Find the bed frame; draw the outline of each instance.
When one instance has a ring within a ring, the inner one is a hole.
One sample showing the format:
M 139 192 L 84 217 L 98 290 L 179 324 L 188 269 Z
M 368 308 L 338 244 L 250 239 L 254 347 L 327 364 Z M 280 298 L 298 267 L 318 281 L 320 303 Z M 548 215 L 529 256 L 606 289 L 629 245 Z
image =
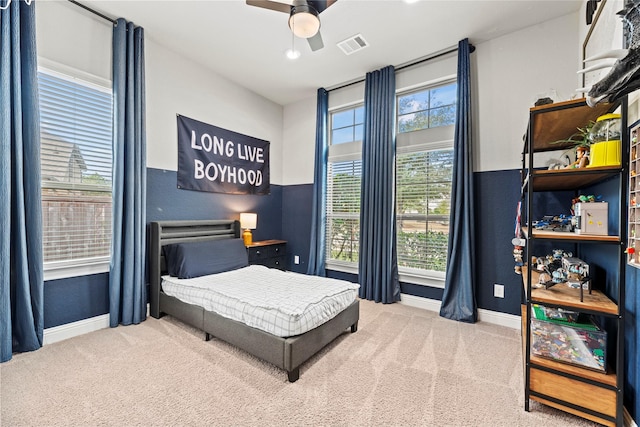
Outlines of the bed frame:
M 300 366 L 326 345 L 350 328 L 351 332 L 356 332 L 359 318 L 359 300 L 356 301 L 329 321 L 301 335 L 285 338 L 276 336 L 205 310 L 201 307 L 183 302 L 164 293 L 161 288 L 161 275 L 166 272 L 162 246 L 174 243 L 239 238 L 240 234 L 239 222 L 231 220 L 207 220 L 203 221 L 163 221 L 151 223 L 150 261 L 150 314 L 155 318 L 159 318 L 166 313 L 205 332 L 205 341 L 212 335 L 242 349 L 253 355 L 287 371 L 289 382 L 298 380 Z

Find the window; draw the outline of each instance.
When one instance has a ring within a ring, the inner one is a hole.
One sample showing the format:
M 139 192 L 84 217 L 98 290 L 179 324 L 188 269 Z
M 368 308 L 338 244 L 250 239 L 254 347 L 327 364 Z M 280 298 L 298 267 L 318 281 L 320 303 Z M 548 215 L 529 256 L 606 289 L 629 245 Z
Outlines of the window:
M 445 85 L 414 92 L 407 94 L 398 97 L 398 133 L 400 133 L 454 124 L 456 107 L 456 83 Z
M 331 117 L 331 145 L 335 145 L 355 141 L 362 141 L 363 137 L 364 117 L 364 107 L 359 107 L 357 108 L 351 109 L 334 113 Z
M 341 267 L 357 265 L 358 260 L 360 221 L 361 147 L 361 142 L 363 137 L 364 107 L 360 106 L 337 111 L 331 114 L 331 128 L 327 183 L 327 221 L 326 225 L 327 251 L 326 257 L 328 264 Z
M 453 124 L 455 120 L 456 102 L 456 82 L 405 94 L 398 95 L 398 124 L 396 170 L 396 216 L 398 267 L 400 273 L 415 278 L 426 277 L 440 281 L 444 278 L 447 258 L 453 163 Z
M 107 261 L 110 253 L 112 210 L 112 89 L 48 70 L 40 69 L 38 73 L 41 123 L 41 168 L 43 224 L 43 249 L 45 270 L 95 264 Z
M 453 162 L 453 127 L 456 109 L 456 82 L 450 80 L 438 85 L 402 93 L 397 96 L 396 185 L 396 216 L 398 267 L 401 281 L 442 287 L 447 260 Z M 326 266 L 331 269 L 357 273 L 359 244 L 360 192 L 362 170 L 361 157 L 364 121 L 364 106 L 357 106 L 331 112 L 330 123 L 330 139 L 327 184 L 327 216 L 326 231 L 327 241 Z

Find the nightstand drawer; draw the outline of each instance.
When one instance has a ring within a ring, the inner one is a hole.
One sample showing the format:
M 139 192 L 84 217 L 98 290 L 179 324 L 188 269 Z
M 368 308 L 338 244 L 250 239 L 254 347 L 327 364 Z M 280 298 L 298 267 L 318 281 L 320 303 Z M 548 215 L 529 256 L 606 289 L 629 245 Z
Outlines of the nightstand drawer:
M 278 240 L 255 241 L 251 245 L 247 246 L 249 264 L 254 265 L 263 265 L 270 268 L 277 268 L 285 271 L 287 267 L 286 248 L 286 241 Z
M 249 262 L 261 260 L 274 257 L 284 256 L 286 249 L 286 244 L 284 243 L 269 245 L 248 247 L 248 252 Z
M 256 260 L 250 262 L 250 264 L 255 265 L 261 265 L 265 266 L 269 268 L 275 268 L 283 270 L 286 270 L 286 256 L 281 256 L 279 257 L 274 257 Z

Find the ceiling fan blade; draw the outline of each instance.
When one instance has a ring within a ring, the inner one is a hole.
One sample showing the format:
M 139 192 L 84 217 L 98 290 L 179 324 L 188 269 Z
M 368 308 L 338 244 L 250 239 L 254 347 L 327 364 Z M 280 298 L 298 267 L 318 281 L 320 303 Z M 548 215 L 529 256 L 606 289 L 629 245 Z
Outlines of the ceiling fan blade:
M 323 12 L 326 9 L 335 3 L 338 0 L 307 0 L 307 3 L 313 7 L 319 13 Z
M 315 35 L 307 39 L 307 40 L 312 51 L 316 51 L 323 48 L 324 46 L 320 31 L 318 31 Z
M 289 14 L 291 11 L 291 5 L 274 1 L 266 0 L 246 0 L 247 5 L 259 7 Z

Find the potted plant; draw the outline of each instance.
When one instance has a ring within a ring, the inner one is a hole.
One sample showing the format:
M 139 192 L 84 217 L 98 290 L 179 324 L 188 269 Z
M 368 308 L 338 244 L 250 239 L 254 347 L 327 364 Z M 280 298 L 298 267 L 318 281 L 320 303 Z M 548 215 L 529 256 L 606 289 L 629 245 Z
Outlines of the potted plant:
M 589 166 L 589 154 L 592 143 L 592 128 L 595 126 L 596 122 L 590 121 L 587 125 L 582 128 L 578 127 L 576 132 L 566 139 L 555 141 L 552 143 L 571 143 L 575 149 L 576 155 L 576 160 L 564 168 L 583 168 Z

